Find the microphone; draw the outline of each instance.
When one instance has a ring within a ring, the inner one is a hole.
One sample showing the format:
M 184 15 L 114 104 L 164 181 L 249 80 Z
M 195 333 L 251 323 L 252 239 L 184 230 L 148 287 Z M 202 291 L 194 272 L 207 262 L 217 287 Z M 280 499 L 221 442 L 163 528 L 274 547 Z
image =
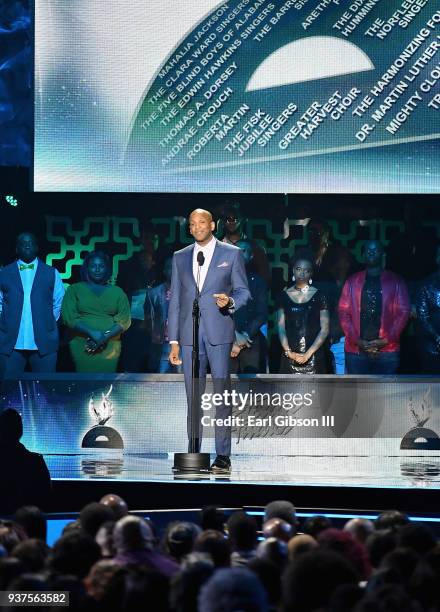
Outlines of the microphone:
M 205 259 L 205 257 L 202 251 L 199 251 L 197 255 L 197 260 L 198 264 L 200 267 L 204 265 Z

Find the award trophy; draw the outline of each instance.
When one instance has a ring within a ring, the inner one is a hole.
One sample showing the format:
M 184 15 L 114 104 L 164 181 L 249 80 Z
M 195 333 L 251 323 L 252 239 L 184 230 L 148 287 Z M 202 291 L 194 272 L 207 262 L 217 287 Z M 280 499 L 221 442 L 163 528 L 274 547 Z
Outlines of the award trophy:
M 437 433 L 430 429 L 424 426 L 432 415 L 432 409 L 430 396 L 431 394 L 431 388 L 429 387 L 418 406 L 414 405 L 412 396 L 408 403 L 408 410 L 410 415 L 415 423 L 415 427 L 411 428 L 405 435 L 402 440 L 400 446 L 400 450 L 440 450 L 440 439 Z
M 84 436 L 82 442 L 82 448 L 107 449 L 124 449 L 124 444 L 121 435 L 113 428 L 105 425 L 111 419 L 114 414 L 113 403 L 110 397 L 113 387 L 112 384 L 106 394 L 102 393 L 102 398 L 97 404 L 92 396 L 89 400 L 88 408 L 91 418 L 97 422 Z

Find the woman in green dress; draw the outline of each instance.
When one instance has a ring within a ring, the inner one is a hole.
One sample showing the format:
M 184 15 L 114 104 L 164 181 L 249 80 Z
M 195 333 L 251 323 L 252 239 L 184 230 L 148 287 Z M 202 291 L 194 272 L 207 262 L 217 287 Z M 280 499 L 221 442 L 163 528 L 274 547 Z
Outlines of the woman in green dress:
M 131 322 L 128 298 L 121 288 L 109 284 L 112 268 L 110 258 L 104 253 L 100 251 L 94 251 L 87 255 L 84 261 L 82 272 L 83 282 L 75 283 L 67 289 L 62 306 L 62 314 L 63 322 L 71 329 L 73 336 L 69 343 L 72 358 L 77 372 L 109 373 L 116 372 L 121 349 L 121 334 L 129 328 Z

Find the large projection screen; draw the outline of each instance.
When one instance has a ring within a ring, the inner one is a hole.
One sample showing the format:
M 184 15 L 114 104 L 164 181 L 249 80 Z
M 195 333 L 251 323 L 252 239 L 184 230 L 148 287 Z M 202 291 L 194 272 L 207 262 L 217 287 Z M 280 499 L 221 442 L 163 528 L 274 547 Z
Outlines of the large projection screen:
M 440 189 L 440 6 L 437 0 L 233 0 L 219 3 L 215 0 L 35 0 L 35 138 L 34 189 L 40 191 L 359 193 L 438 193 Z

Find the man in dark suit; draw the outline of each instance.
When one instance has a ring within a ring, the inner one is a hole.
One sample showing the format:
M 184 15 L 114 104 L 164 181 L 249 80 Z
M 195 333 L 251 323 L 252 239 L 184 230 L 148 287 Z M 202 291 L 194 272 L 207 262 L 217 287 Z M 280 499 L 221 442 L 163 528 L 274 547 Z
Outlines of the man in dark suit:
M 188 404 L 191 407 L 192 326 L 192 313 L 193 303 L 196 293 L 196 283 L 198 268 L 198 254 L 203 252 L 204 264 L 200 266 L 200 331 L 199 335 L 200 361 L 200 380 L 205 380 L 208 361 L 210 366 L 215 393 L 222 393 L 229 378 L 229 364 L 231 348 L 235 338 L 233 314 L 250 299 L 243 257 L 238 248 L 218 241 L 213 235 L 215 227 L 211 213 L 202 209 L 196 209 L 191 214 L 189 220 L 190 232 L 196 243 L 174 253 L 171 286 L 171 297 L 168 316 L 168 334 L 171 347 L 169 361 L 174 365 L 180 365 L 180 345 L 182 349 L 182 358 Z M 231 446 L 230 427 L 215 426 L 216 458 L 211 468 L 214 473 L 226 473 L 230 471 L 230 454 Z M 216 407 L 216 419 L 223 419 L 231 414 L 231 406 L 221 405 Z
M 0 378 L 18 378 L 24 371 L 28 362 L 33 372 L 54 372 L 56 367 L 58 340 L 57 318 L 59 318 L 64 289 L 59 273 L 52 267 L 45 264 L 37 257 L 38 245 L 34 235 L 26 232 L 18 236 L 16 246 L 17 260 L 0 270 Z

